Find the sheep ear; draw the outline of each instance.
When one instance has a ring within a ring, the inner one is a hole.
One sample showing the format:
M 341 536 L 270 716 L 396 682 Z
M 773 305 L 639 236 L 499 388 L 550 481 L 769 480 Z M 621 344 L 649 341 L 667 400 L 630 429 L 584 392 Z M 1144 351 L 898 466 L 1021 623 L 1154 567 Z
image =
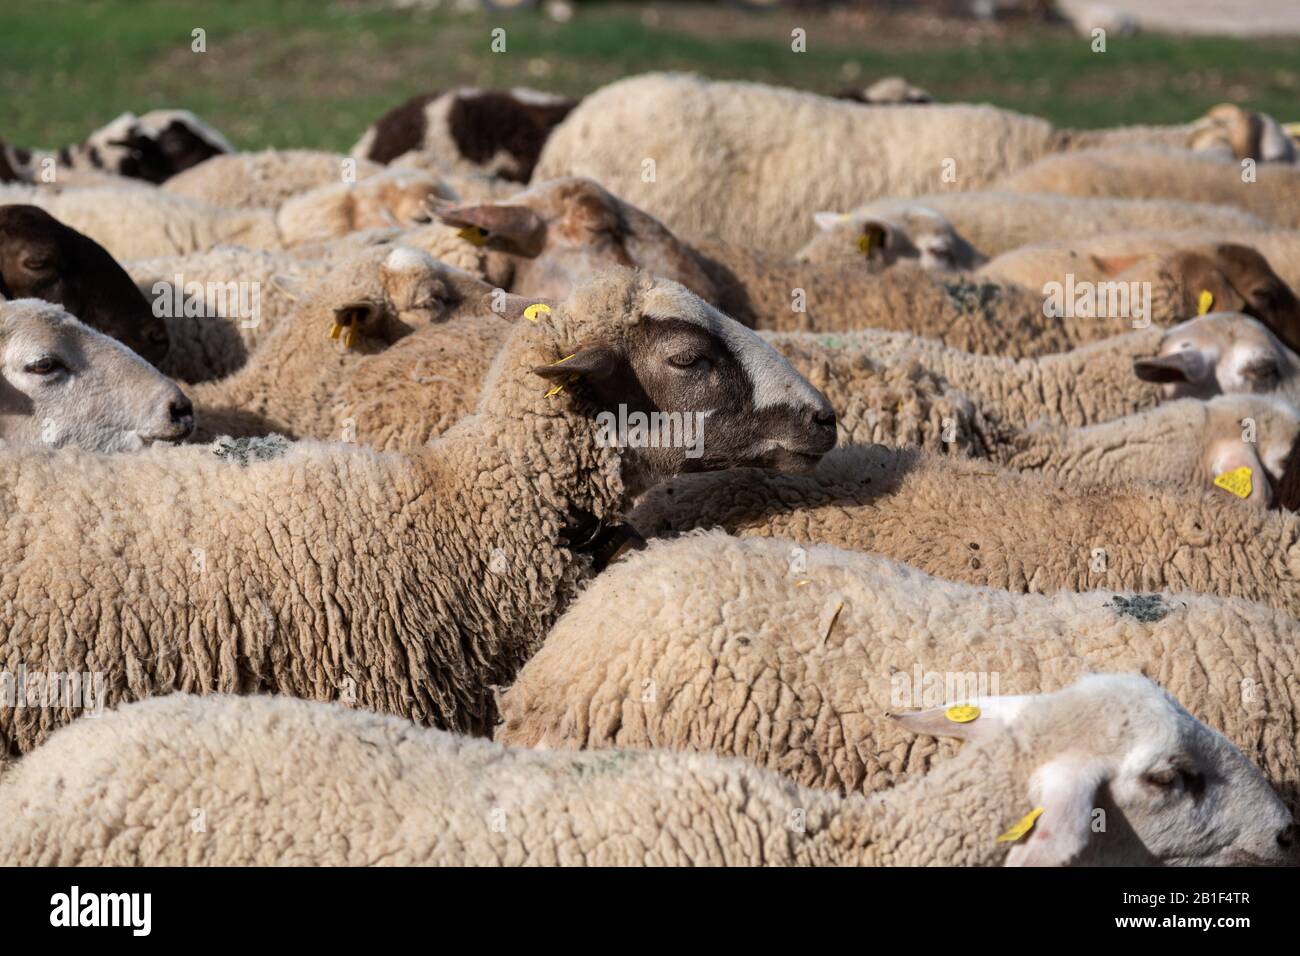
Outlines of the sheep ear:
M 536 367 L 532 371 L 545 379 L 563 380 L 575 375 L 590 381 L 601 381 L 610 378 L 618 369 L 621 363 L 618 351 L 611 346 L 601 343 L 581 348 L 575 353 L 550 364 Z
M 1215 488 L 1236 496 L 1259 508 L 1268 508 L 1272 503 L 1272 492 L 1267 476 L 1253 444 L 1236 438 L 1221 439 L 1210 446 L 1207 456 L 1209 473 L 1214 480 Z
M 886 224 L 876 221 L 868 221 L 863 223 L 862 230 L 858 239 L 859 250 L 869 259 L 883 258 L 890 229 Z
M 277 274 L 271 277 L 271 284 L 293 302 L 305 297 L 307 285 L 302 276 Z
M 1134 373 L 1140 380 L 1157 384 L 1176 383 L 1198 383 L 1208 377 L 1209 369 L 1206 359 L 1197 349 L 1187 349 L 1165 355 L 1135 360 L 1133 366 Z
M 984 739 L 1005 729 L 1034 698 L 1033 694 L 1013 696 L 984 697 L 975 705 L 961 704 L 888 715 L 907 729 L 916 733 L 970 740 Z M 972 719 L 972 705 L 975 715 Z
M 818 228 L 823 231 L 828 231 L 832 230 L 846 221 L 847 217 L 843 214 L 831 211 L 818 211 L 813 213 L 813 219 Z
M 448 206 L 431 210 L 439 220 L 448 225 L 464 228 L 477 227 L 489 238 L 496 237 L 508 240 L 522 247 L 537 247 L 544 241 L 546 226 L 540 215 L 528 206 L 486 203 Z
M 1032 807 L 1014 808 L 1017 813 L 1042 808 L 1027 834 L 1016 838 L 1015 818 L 1007 820 L 1010 828 L 1001 838 L 1014 844 L 1004 864 L 1008 866 L 1066 866 L 1083 851 L 1092 837 L 1093 814 L 1099 790 L 1107 776 L 1103 764 L 1073 756 L 1063 756 L 1042 765 L 1034 772 L 1030 784 Z

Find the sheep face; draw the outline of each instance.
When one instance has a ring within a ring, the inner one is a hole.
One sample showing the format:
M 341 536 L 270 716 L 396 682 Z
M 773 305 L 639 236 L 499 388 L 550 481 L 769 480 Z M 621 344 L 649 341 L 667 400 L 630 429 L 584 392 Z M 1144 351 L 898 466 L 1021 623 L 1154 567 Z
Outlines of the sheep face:
M 1300 360 L 1261 323 L 1242 313 L 1210 313 L 1179 324 L 1165 333 L 1157 356 L 1134 361 L 1134 371 L 1139 379 L 1159 384 L 1165 398 L 1208 398 L 1222 394 L 1269 393 L 1286 386 L 1295 376 Z
M 598 338 L 588 340 L 571 356 L 533 370 L 538 375 L 572 385 L 594 408 L 606 443 L 625 448 L 624 469 L 632 486 L 641 488 L 675 474 L 743 466 L 771 467 L 796 472 L 809 472 L 836 441 L 836 415 L 826 399 L 762 338 L 673 282 L 621 270 L 598 277 L 573 295 L 562 311 L 580 314 L 617 307 L 629 318 L 622 323 L 603 325 Z M 654 431 L 655 415 L 676 415 L 681 428 L 666 435 Z M 636 413 L 646 416 L 649 430 L 638 436 Z
M 157 363 L 168 353 L 169 341 L 165 321 L 153 314 L 148 301 L 117 262 L 100 245 L 36 207 L 27 205 L 0 206 L 0 295 L 12 299 L 33 297 L 59 304 L 91 326 L 121 341 L 150 362 Z
M 1206 405 L 1207 416 L 1205 440 L 1201 460 L 1202 477 L 1209 488 L 1216 477 L 1248 467 L 1250 478 L 1249 490 L 1240 485 L 1236 486 L 1239 497 L 1260 508 L 1281 504 L 1292 509 L 1296 503 L 1279 501 L 1277 489 L 1300 436 L 1300 412 L 1286 399 L 1276 396 L 1232 396 L 1218 396 Z
M 78 447 L 101 452 L 132 451 L 155 441 L 177 441 L 187 437 L 195 425 L 190 401 L 179 388 L 123 345 L 79 322 L 60 307 L 31 298 L 0 304 L 0 436 L 6 443 Z
M 611 266 L 636 267 L 675 281 L 708 300 L 716 299 L 716 290 L 703 271 L 693 251 L 655 218 L 614 196 L 593 181 L 578 176 L 545 181 L 504 202 L 463 205 L 434 210 L 441 222 L 471 231 L 469 241 L 482 242 L 490 249 L 514 257 L 513 290 L 519 294 L 561 299 L 584 278 Z
M 877 214 L 840 214 L 832 212 L 818 212 L 813 215 L 820 232 L 795 255 L 801 261 L 885 268 L 901 261 L 912 261 L 927 269 L 944 272 L 973 269 L 985 261 L 970 244 L 960 236 L 943 215 L 927 207 L 912 204 L 898 205 L 890 204 Z
M 1259 771 L 1221 735 L 1199 722 L 1154 683 L 1138 675 L 1093 675 L 1057 693 L 1023 698 L 990 698 L 980 702 L 981 715 L 966 725 L 943 721 L 943 709 L 902 716 L 899 720 L 915 729 L 978 740 L 1008 735 L 1027 773 L 1024 809 L 1008 807 L 1009 815 L 1040 807 L 1043 811 L 1028 834 L 1013 842 L 1006 865 L 1285 865 L 1300 862 L 1300 829 Z M 978 745 L 956 759 L 979 760 L 983 756 Z

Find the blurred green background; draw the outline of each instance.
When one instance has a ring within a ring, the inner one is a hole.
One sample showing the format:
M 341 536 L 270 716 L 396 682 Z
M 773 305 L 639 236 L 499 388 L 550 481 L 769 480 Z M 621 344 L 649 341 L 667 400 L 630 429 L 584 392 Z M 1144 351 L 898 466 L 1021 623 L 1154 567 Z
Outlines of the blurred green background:
M 1047 117 L 1058 124 L 1078 127 L 1189 120 L 1225 99 L 1267 111 L 1283 121 L 1300 120 L 1300 44 L 1292 39 L 1258 41 L 1225 38 L 1111 37 L 1102 55 L 1063 25 L 1024 21 L 987 24 L 897 12 L 797 10 L 744 13 L 725 3 L 656 4 L 578 1 L 573 19 L 561 24 L 538 12 L 498 14 L 405 9 L 371 0 L 221 0 L 42 0 L 36 4 L 4 0 L 0 6 L 0 85 L 7 106 L 0 136 L 15 144 L 44 147 L 74 142 L 122 111 L 185 106 L 205 117 L 241 147 L 304 146 L 346 150 L 373 118 L 411 94 L 454 85 L 522 85 L 579 94 L 624 75 L 658 69 L 692 69 L 716 77 L 741 77 L 825 92 L 866 84 L 882 75 L 901 74 L 943 100 L 985 101 Z M 506 28 L 507 53 L 490 53 L 490 30 Z M 807 33 L 807 53 L 791 52 L 790 34 L 798 26 Z M 191 31 L 205 29 L 207 53 L 191 52 Z

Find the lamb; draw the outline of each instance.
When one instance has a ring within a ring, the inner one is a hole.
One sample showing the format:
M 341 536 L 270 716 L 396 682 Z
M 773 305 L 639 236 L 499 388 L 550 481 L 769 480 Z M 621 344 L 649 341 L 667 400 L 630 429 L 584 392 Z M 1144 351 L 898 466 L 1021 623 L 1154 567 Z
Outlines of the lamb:
M 1250 602 L 1191 594 L 1128 595 L 1107 591 L 1026 595 L 941 581 L 879 556 L 778 540 L 740 539 L 714 532 L 650 546 L 609 568 L 572 604 L 502 698 L 495 740 L 508 746 L 558 749 L 655 748 L 740 757 L 806 786 L 867 795 L 931 773 L 958 752 L 954 741 L 912 737 L 886 714 L 904 709 L 998 702 L 1001 695 L 1057 692 L 1092 671 L 1142 673 L 1180 699 L 1193 715 L 1234 742 L 1293 808 L 1300 804 L 1300 698 L 1293 678 L 1300 661 L 1300 625 L 1291 617 Z
M 379 225 L 409 223 L 426 214 L 426 205 L 443 187 L 430 177 L 407 171 L 393 171 L 351 183 L 339 183 L 309 191 L 283 203 L 278 209 L 224 209 L 160 191 L 149 193 L 146 202 L 138 190 L 109 188 L 70 189 L 59 192 L 12 186 L 0 190 L 0 201 L 31 203 L 99 242 L 118 260 L 142 259 L 203 251 L 223 242 L 273 250 Z
M 33 297 L 62 305 L 92 328 L 114 337 L 156 366 L 168 354 L 170 342 L 166 325 L 156 317 L 120 265 L 97 243 L 32 205 L 0 205 L 0 300 Z
M 984 424 L 980 433 L 985 444 L 998 441 L 995 435 L 1021 429 L 1039 421 L 1066 426 L 1086 426 L 1125 416 L 1157 405 L 1163 390 L 1134 374 L 1134 363 L 1150 359 L 1171 334 L 1152 328 L 1109 337 L 1064 353 L 1021 359 L 969 353 L 906 333 L 868 330 L 832 335 L 813 333 L 762 333 L 766 339 L 827 395 L 841 416 L 841 434 L 852 444 L 888 439 L 858 436 L 851 431 L 848 410 L 885 370 L 910 369 L 917 380 L 928 379 L 964 398 Z M 1216 316 L 1214 321 L 1248 323 L 1262 336 L 1270 336 L 1262 325 L 1244 316 Z
M 233 153 L 215 157 L 191 169 L 170 178 L 162 187 L 164 191 L 224 208 L 275 208 L 295 196 L 321 186 L 363 179 L 383 171 L 381 164 L 320 151 L 270 149 L 257 152 Z
M 82 324 L 60 306 L 34 299 L 0 300 L 0 445 L 6 458 L 21 446 L 66 447 L 101 452 L 135 451 L 151 443 L 185 439 L 195 425 L 190 402 L 178 387 L 121 343 Z M 17 520 L 6 508 L 6 521 Z
M 0 464 L 0 499 L 7 517 L 0 538 L 8 626 L 0 639 L 0 660 L 23 660 L 28 670 L 104 671 L 106 703 L 171 692 L 275 692 L 322 699 L 348 698 L 360 706 L 454 729 L 484 731 L 494 724 L 490 686 L 508 681 L 536 647 L 557 615 L 608 557 L 621 514 L 651 485 L 678 472 L 748 465 L 805 472 L 835 443 L 835 418 L 825 399 L 759 338 L 672 282 L 618 269 L 592 279 L 552 312 L 519 322 L 492 367 L 476 413 L 412 455 L 382 454 L 344 444 L 223 443 L 213 450 L 189 445 L 115 460 L 72 452 L 23 452 Z M 627 410 L 693 421 L 708 411 L 709 442 L 621 440 L 607 419 Z M 6 751 L 30 750 L 51 730 L 76 716 L 72 708 L 0 709 L 0 736 Z M 156 520 L 160 501 L 166 501 L 167 523 Z
M 980 189 L 1046 155 L 1066 148 L 1151 142 L 1183 147 L 1189 127 L 1147 128 L 1077 132 L 1057 130 L 1043 120 L 988 106 L 923 104 L 866 110 L 857 104 L 753 83 L 715 82 L 684 74 L 651 74 L 622 79 L 587 96 L 549 136 L 536 166 L 535 179 L 574 175 L 588 176 L 656 217 L 689 242 L 715 234 L 722 240 L 785 255 L 794 254 L 811 236 L 811 211 L 852 208 L 883 197 L 905 198 L 939 191 Z
M 351 151 L 351 156 L 379 163 L 399 162 L 409 156 L 433 155 L 445 167 L 461 172 L 485 173 L 518 183 L 528 183 L 543 145 L 555 126 L 569 114 L 577 102 L 524 87 L 506 91 L 484 90 L 470 87 L 417 95 L 382 115 L 365 133 Z
M 335 264 L 329 275 L 303 293 L 294 310 L 266 335 L 248 363 L 228 378 L 196 384 L 190 392 L 198 408 L 197 440 L 208 441 L 221 434 L 242 437 L 271 434 L 326 440 L 352 440 L 351 427 L 337 405 L 348 392 L 348 373 L 370 356 L 379 354 L 410 333 L 462 316 L 491 314 L 493 289 L 475 278 L 440 264 L 416 249 L 384 247 Z M 225 323 L 198 320 L 196 324 L 207 327 L 230 328 Z
M 1300 227 L 1300 169 L 1293 165 L 1260 164 L 1253 169 L 1253 180 L 1245 180 L 1243 165 L 1206 154 L 1136 148 L 1086 150 L 1047 158 L 1018 171 L 1011 171 L 995 188 L 1027 193 L 1058 193 L 1071 196 L 1129 198 L 1164 198 L 1237 207 L 1277 226 L 1292 229 Z
M 0 182 L 65 182 L 69 173 L 75 176 L 88 172 L 101 172 L 151 183 L 158 183 L 211 157 L 234 150 L 222 135 L 188 110 L 151 110 L 138 118 L 129 111 L 93 133 L 81 144 L 47 152 L 29 150 L 0 143 Z
M 0 777 L 0 863 L 7 865 L 282 864 L 405 865 L 850 865 L 1281 864 L 1299 860 L 1300 829 L 1259 771 L 1223 737 L 1195 720 L 1171 696 L 1137 675 L 1090 677 L 1052 695 L 987 700 L 982 718 L 967 725 L 945 724 L 940 731 L 971 740 L 959 755 L 922 779 L 871 800 L 801 788 L 742 761 L 668 752 L 534 753 L 418 727 L 395 718 L 285 698 L 176 696 L 130 705 L 100 719 L 78 721 Z M 900 716 L 903 725 L 930 732 L 943 718 L 925 710 Z M 998 836 L 1036 805 L 1034 831 Z M 1098 831 L 1094 804 L 1126 823 Z M 208 825 L 196 834 L 188 808 L 200 808 Z
M 1092 198 L 1020 192 L 974 191 L 924 196 L 909 200 L 885 200 L 863 206 L 837 219 L 825 215 L 817 220 L 822 232 L 798 253 L 797 258 L 813 261 L 863 261 L 860 245 L 874 248 L 869 236 L 876 223 L 928 213 L 947 224 L 947 234 L 941 235 L 940 247 L 956 246 L 958 253 L 945 256 L 959 268 L 974 268 L 987 259 L 1027 245 L 1058 240 L 1078 241 L 1098 235 L 1146 229 L 1191 230 L 1242 233 L 1269 228 L 1268 221 L 1235 208 L 1181 200 Z M 964 247 L 948 236 L 958 236 Z
M 1246 110 L 1234 104 L 1221 104 L 1210 109 L 1204 118 L 1193 125 L 1193 131 L 1188 144 L 1192 150 L 1214 150 L 1227 157 L 1239 160 L 1250 158 L 1262 162 L 1295 163 L 1297 156 L 1296 146 L 1283 127 L 1271 116 Z
M 849 100 L 870 105 L 888 105 L 929 103 L 934 101 L 934 97 L 926 90 L 910 83 L 902 76 L 886 76 L 861 89 L 851 88 L 843 90 L 836 95 L 838 99 Z
M 1218 487 L 1194 491 L 1145 485 L 1064 487 L 1039 476 L 1000 469 L 990 463 L 941 458 L 930 453 L 873 446 L 840 448 L 811 476 L 799 478 L 742 470 L 723 476 L 681 476 L 649 491 L 628 519 L 645 538 L 716 526 L 742 536 L 781 537 L 878 553 L 949 580 L 1035 593 L 1106 589 L 1194 591 L 1261 602 L 1295 616 L 1300 610 L 1300 518 L 1290 513 L 1300 501 L 1294 487 L 1294 455 L 1274 491 L 1256 451 L 1241 441 L 1221 465 L 1227 471 L 1251 468 L 1250 494 L 1258 487 L 1284 510 L 1264 511 Z

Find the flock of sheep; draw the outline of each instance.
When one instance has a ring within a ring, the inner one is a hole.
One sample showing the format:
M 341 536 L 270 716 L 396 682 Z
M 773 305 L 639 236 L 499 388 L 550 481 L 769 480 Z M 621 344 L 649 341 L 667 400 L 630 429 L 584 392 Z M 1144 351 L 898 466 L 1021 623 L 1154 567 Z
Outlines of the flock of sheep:
M 377 119 L 348 156 L 301 150 L 239 152 L 195 115 L 177 109 L 121 117 L 80 144 L 45 153 L 0 143 L 0 864 L 1294 864 L 1300 862 L 1300 495 L 1300 170 L 1291 126 L 1229 104 L 1183 125 L 1075 131 L 1001 109 L 905 97 L 836 99 L 755 84 L 656 73 L 615 82 L 576 103 L 536 91 L 460 89 L 417 97 Z

